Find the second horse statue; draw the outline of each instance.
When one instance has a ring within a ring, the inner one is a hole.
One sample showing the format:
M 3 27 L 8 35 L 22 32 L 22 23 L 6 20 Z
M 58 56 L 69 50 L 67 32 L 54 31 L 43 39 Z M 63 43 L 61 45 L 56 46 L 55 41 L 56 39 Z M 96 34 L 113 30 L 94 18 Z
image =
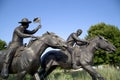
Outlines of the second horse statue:
M 100 48 L 101 49 L 111 52 L 111 51 L 115 51 L 115 49 L 116 49 L 114 45 L 113 45 L 109 42 L 103 37 L 101 36 L 97 36 L 99 37 L 95 37 L 94 39 L 89 40 L 89 45 L 86 45 L 81 47 L 76 45 L 73 50 L 74 50 L 75 54 L 76 60 L 77 65 L 80 66 L 89 73 L 92 78 L 92 80 L 105 80 L 97 71 L 92 68 L 93 60 L 94 56 L 94 52 L 98 49 Z M 53 50 L 51 51 L 50 51 L 45 54 L 44 55 L 41 59 L 41 68 L 39 72 L 39 73 L 41 80 L 44 80 L 55 68 L 59 66 L 60 67 L 64 69 L 72 69 L 71 62 L 71 55 L 70 55 L 68 50 L 61 50 L 59 51 Z

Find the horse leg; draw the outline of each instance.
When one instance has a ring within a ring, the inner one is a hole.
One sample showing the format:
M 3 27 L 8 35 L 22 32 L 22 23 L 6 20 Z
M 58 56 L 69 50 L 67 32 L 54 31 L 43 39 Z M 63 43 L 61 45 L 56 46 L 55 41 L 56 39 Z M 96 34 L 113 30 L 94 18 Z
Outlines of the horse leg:
M 46 66 L 44 77 L 47 77 L 57 66 L 58 65 L 56 61 L 52 60 L 50 60 L 48 64 Z
M 47 65 L 41 68 L 39 72 L 38 70 L 40 77 L 41 80 L 45 80 L 45 78 L 58 66 L 55 66 L 55 61 L 51 60 L 50 60 L 48 64 L 47 62 Z M 53 65 L 54 65 L 54 66 L 53 67 Z
M 40 80 L 44 80 L 44 75 L 46 71 L 45 72 L 45 67 L 42 67 L 38 70 L 38 74 L 40 78 Z
M 97 71 L 92 68 L 93 67 L 89 65 L 85 62 L 84 64 L 81 64 L 84 69 L 91 75 L 92 79 L 93 80 L 97 80 L 98 77 L 98 80 L 105 80 Z
M 16 80 L 24 80 L 26 73 L 26 71 L 22 71 L 22 72 L 17 73 L 16 78 Z
M 30 80 L 40 80 L 40 77 L 38 72 L 34 74 Z
M 40 67 L 42 68 L 38 69 L 38 71 L 33 75 L 31 80 L 44 80 L 44 77 L 43 76 L 45 72 L 45 68 L 44 67 Z
M 45 71 L 44 77 L 46 77 L 55 69 L 56 69 L 57 66 L 52 66 L 48 68 L 47 67 L 46 73 Z

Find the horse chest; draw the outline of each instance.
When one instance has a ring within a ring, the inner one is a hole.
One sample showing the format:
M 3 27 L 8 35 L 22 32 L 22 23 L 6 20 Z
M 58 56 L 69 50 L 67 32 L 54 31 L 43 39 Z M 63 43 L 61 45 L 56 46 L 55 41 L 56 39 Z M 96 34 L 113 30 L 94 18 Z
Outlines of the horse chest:
M 80 61 L 91 62 L 92 62 L 93 58 L 93 54 L 90 53 L 90 52 L 86 50 L 86 51 L 81 52 L 80 59 Z

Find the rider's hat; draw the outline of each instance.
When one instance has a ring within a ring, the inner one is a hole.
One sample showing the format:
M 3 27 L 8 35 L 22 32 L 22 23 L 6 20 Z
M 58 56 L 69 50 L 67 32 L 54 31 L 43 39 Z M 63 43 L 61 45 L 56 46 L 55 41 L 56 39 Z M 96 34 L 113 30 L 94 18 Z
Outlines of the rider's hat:
M 27 18 L 23 18 L 20 22 L 17 23 L 30 23 L 32 22 L 27 19 Z
M 79 29 L 76 31 L 82 33 L 82 31 L 83 30 Z

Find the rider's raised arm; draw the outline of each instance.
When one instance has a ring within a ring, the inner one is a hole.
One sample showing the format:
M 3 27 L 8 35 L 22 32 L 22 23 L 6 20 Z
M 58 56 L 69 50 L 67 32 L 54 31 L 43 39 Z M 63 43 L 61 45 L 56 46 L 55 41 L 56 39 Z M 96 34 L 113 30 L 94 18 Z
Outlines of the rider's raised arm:
M 18 36 L 25 38 L 32 37 L 32 35 L 30 34 L 26 34 L 22 32 L 18 29 L 16 29 L 15 32 Z
M 73 37 L 75 41 L 79 41 L 82 42 L 82 40 L 77 36 L 75 35 L 77 34 L 73 34 L 73 36 L 71 37 Z
M 37 32 L 41 27 L 41 25 L 39 25 L 39 26 L 31 31 L 29 30 L 25 30 L 25 33 L 28 34 L 33 34 Z

